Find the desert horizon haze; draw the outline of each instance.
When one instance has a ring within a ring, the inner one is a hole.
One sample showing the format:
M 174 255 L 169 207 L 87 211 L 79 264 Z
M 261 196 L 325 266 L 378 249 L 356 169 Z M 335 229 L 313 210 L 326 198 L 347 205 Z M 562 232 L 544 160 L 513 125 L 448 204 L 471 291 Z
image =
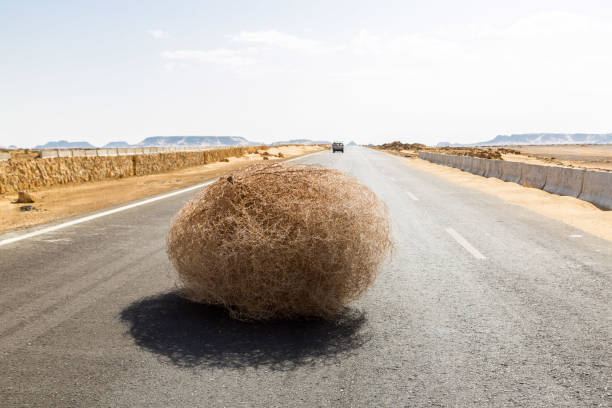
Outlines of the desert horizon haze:
M 612 55 L 607 51 L 612 40 L 612 6 L 603 1 L 565 1 L 495 2 L 480 0 L 459 2 L 439 1 L 334 1 L 301 3 L 275 1 L 183 2 L 180 8 L 163 1 L 139 2 L 6 2 L 0 6 L 0 52 L 6 57 L 0 67 L 0 145 L 36 146 L 52 140 L 85 141 L 97 146 L 119 140 L 132 144 L 152 135 L 236 135 L 267 143 L 286 139 L 348 140 L 376 144 L 397 139 L 432 144 L 440 142 L 467 143 L 489 140 L 498 135 L 529 133 L 607 133 L 612 131 L 612 119 L 607 111 L 612 91 Z

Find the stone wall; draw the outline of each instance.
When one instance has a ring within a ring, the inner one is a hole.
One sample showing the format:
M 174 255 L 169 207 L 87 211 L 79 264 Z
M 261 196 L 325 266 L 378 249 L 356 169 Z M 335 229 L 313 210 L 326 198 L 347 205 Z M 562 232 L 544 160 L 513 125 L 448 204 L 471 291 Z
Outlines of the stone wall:
M 245 154 L 257 151 L 259 147 L 234 147 L 221 149 L 202 151 L 102 157 L 63 157 L 0 161 L 0 194 L 25 190 L 32 191 L 45 187 L 58 185 L 73 184 L 117 178 L 161 173 L 173 170 L 215 162 L 230 157 L 239 157 Z

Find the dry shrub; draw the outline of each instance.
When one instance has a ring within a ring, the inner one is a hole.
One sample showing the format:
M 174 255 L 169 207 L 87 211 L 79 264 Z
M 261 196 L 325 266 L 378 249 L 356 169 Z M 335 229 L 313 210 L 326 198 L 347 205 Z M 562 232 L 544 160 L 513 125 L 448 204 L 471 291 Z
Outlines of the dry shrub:
M 253 166 L 236 171 L 212 184 L 185 205 L 173 221 L 168 236 L 168 254 L 177 271 L 186 296 L 193 301 L 226 306 L 234 318 L 245 319 L 289 318 L 299 316 L 316 316 L 329 317 L 337 313 L 350 301 L 362 294 L 375 280 L 379 267 L 392 245 L 387 208 L 371 190 L 339 171 L 324 168 L 299 165 L 273 164 Z
M 34 203 L 34 199 L 33 198 L 28 192 L 24 191 L 19 191 L 18 193 L 18 197 L 16 203 Z

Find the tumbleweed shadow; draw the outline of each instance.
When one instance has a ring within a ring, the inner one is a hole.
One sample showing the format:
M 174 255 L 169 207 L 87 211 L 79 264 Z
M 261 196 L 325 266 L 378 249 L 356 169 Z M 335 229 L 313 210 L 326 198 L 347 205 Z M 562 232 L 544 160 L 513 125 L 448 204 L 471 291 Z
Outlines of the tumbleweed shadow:
M 181 297 L 179 292 L 170 292 L 137 300 L 122 311 L 119 318 L 129 326 L 129 332 L 137 345 L 164 358 L 181 367 L 216 367 L 239 368 L 264 366 L 276 370 L 289 370 L 306 365 L 311 365 L 336 359 L 359 348 L 368 340 L 361 328 L 366 319 L 363 313 L 348 309 L 334 321 L 319 319 L 274 321 L 270 322 L 242 322 L 230 318 L 224 309 L 192 302 Z

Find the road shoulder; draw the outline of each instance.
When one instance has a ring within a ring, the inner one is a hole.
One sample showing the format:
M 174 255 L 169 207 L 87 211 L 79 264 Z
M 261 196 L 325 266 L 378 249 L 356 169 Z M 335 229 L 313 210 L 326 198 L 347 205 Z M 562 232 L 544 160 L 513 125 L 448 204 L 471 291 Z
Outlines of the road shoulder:
M 472 174 L 458 169 L 436 164 L 418 158 L 406 160 L 405 165 L 413 169 L 431 174 L 463 186 L 493 195 L 513 204 L 521 206 L 539 214 L 568 224 L 591 234 L 612 242 L 612 211 L 605 211 L 588 202 L 572 197 L 555 195 L 539 189 L 526 187 L 513 183 L 494 178 L 488 178 Z

